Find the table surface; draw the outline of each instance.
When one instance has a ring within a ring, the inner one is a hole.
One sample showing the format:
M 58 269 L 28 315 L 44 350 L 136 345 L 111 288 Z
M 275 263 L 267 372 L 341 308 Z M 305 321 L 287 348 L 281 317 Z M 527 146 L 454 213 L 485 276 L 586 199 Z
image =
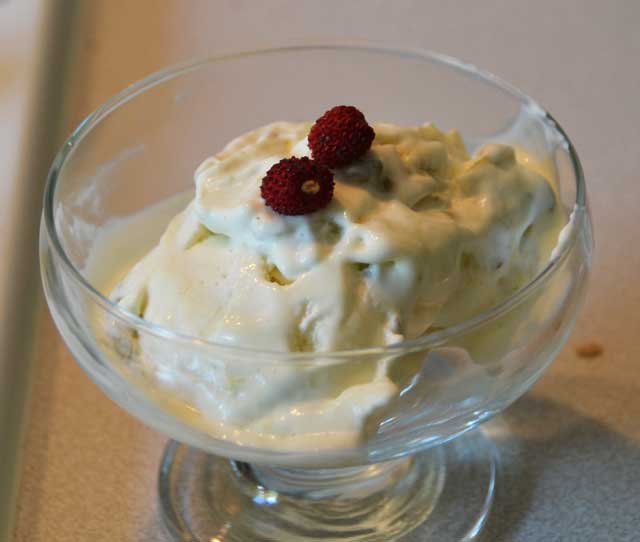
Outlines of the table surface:
M 111 94 L 154 70 L 193 57 L 291 39 L 364 38 L 435 49 L 495 72 L 538 99 L 560 121 L 576 145 L 586 173 L 596 233 L 596 256 L 587 300 L 569 344 L 535 387 L 495 422 L 502 461 L 495 507 L 481 540 L 506 541 L 632 541 L 640 538 L 640 340 L 640 229 L 638 207 L 640 203 L 640 108 L 637 94 L 640 83 L 640 1 L 541 0 L 525 2 L 338 1 L 206 1 L 99 0 L 76 3 L 65 90 L 66 132 Z M 157 467 L 165 438 L 124 413 L 93 385 L 68 354 L 44 309 L 37 333 L 36 369 L 33 383 L 14 540 L 22 542 L 117 541 L 166 540 L 160 525 L 155 495 Z M 592 339 L 602 344 L 605 353 L 589 360 L 576 355 L 575 347 Z

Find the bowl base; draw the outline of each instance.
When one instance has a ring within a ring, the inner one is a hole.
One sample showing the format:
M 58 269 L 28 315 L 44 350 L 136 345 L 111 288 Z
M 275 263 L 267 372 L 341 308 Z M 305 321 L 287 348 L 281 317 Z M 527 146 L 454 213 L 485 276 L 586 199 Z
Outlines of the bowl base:
M 337 469 L 295 469 L 273 468 L 230 461 L 172 441 L 166 447 L 160 471 L 159 494 L 164 523 L 176 540 L 198 542 L 243 542 L 250 541 L 305 542 L 339 540 L 345 542 L 364 542 L 402 540 L 470 541 L 476 538 L 487 518 L 493 500 L 496 472 L 496 452 L 492 443 L 479 429 L 441 446 L 408 457 L 362 467 Z

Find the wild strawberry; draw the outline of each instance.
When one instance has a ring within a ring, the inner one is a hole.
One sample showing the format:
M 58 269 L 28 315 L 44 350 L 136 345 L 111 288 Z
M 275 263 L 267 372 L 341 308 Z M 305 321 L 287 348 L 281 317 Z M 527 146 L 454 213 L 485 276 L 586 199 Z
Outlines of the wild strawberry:
M 332 200 L 334 184 L 333 174 L 325 167 L 307 157 L 292 157 L 283 160 L 272 166 L 262 180 L 261 189 L 261 194 L 267 205 L 277 212 L 284 215 L 300 215 L 312 213 L 326 206 Z
M 309 132 L 308 139 L 313 158 L 318 162 L 330 168 L 343 167 L 358 159 L 370 148 L 375 136 L 375 132 L 367 122 L 363 114 L 355 107 L 342 105 L 334 107 L 322 115 L 314 124 Z

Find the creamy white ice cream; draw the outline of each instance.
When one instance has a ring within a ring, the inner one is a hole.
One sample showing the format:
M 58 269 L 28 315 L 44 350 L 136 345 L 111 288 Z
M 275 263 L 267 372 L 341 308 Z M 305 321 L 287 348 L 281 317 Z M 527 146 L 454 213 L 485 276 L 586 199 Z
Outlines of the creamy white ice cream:
M 175 331 L 224 344 L 287 352 L 319 352 L 391 344 L 457 323 L 500 302 L 534 276 L 548 260 L 566 219 L 558 204 L 552 181 L 525 155 L 506 145 L 486 145 L 470 157 L 458 132 L 442 133 L 431 124 L 409 128 L 386 124 L 375 124 L 376 140 L 362 160 L 335 172 L 334 200 L 326 208 L 305 216 L 281 216 L 266 206 L 260 195 L 260 183 L 267 170 L 283 157 L 311 155 L 305 139 L 311 125 L 279 122 L 254 130 L 232 141 L 223 151 L 202 163 L 195 173 L 196 198 L 172 220 L 156 247 L 140 260 L 110 293 L 111 298 L 133 313 Z M 207 420 L 212 432 L 250 444 L 277 434 L 279 446 L 287 447 L 286 437 L 291 437 L 292 447 L 330 445 L 326 435 L 342 435 L 341 445 L 355 442 L 369 413 L 398 393 L 398 386 L 388 374 L 388 359 L 366 367 L 345 365 L 311 373 L 283 364 L 274 368 L 171 354 L 143 335 L 136 346 L 145 369 Z

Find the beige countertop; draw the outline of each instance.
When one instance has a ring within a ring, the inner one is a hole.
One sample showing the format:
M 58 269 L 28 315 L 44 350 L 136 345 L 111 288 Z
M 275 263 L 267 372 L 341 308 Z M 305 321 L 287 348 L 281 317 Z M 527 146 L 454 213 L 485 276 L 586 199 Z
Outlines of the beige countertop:
M 532 391 L 492 424 L 508 426 L 499 441 L 503 459 L 495 509 L 481 540 L 514 541 L 630 541 L 640 539 L 640 296 L 640 107 L 637 94 L 640 82 L 640 1 L 603 2 L 582 0 L 521 2 L 339 1 L 260 1 L 97 0 L 77 3 L 68 58 L 65 134 L 83 117 L 112 94 L 152 71 L 188 58 L 282 41 L 282 35 L 292 39 L 367 38 L 439 50 L 495 72 L 537 98 L 561 123 L 575 143 L 584 165 L 596 231 L 596 257 L 589 293 L 574 334 L 558 358 Z M 139 423 L 110 402 L 77 366 L 62 343 L 45 309 L 37 333 L 37 352 L 14 540 L 21 542 L 118 541 L 166 540 L 157 515 L 155 488 L 158 463 L 165 438 Z M 603 344 L 604 355 L 589 360 L 576 355 L 575 347 L 591 339 Z

